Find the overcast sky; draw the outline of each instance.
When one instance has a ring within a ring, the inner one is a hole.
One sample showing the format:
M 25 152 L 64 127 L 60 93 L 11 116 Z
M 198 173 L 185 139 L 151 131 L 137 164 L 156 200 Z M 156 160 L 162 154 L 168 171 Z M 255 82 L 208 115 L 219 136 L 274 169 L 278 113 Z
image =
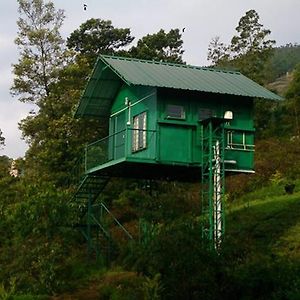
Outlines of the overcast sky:
M 137 40 L 144 35 L 154 33 L 162 28 L 167 31 L 173 28 L 186 28 L 183 35 L 184 47 L 184 60 L 189 64 L 200 65 L 207 65 L 206 57 L 208 45 L 213 37 L 220 36 L 222 41 L 229 43 L 231 38 L 235 33 L 235 28 L 240 18 L 250 9 L 255 9 L 259 14 L 261 23 L 272 32 L 271 38 L 275 39 L 278 46 L 290 43 L 300 43 L 300 20 L 299 16 L 300 8 L 300 0 L 187 0 L 181 1 L 174 0 L 54 0 L 55 7 L 65 9 L 66 19 L 61 33 L 65 38 L 82 23 L 90 18 L 100 18 L 111 21 L 115 27 L 130 27 L 132 35 Z M 11 64 L 18 61 L 18 50 L 14 43 L 17 30 L 16 22 L 18 18 L 17 1 L 13 0 L 0 0 L 0 68 L 1 72 L 0 81 L 0 127 L 6 139 L 6 145 L 4 149 L 0 150 L 0 154 L 15 158 L 23 156 L 27 148 L 26 144 L 21 138 L 21 133 L 18 129 L 18 122 L 25 117 L 33 107 L 28 104 L 20 103 L 17 99 L 10 96 L 9 89 L 13 80 Z M 83 11 L 83 4 L 87 4 L 87 10 Z

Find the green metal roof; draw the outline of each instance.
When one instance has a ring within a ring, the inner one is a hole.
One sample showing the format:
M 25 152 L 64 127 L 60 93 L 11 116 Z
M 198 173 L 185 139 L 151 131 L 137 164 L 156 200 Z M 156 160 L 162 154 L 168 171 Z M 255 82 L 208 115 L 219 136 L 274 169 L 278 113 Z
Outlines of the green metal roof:
M 80 116 L 87 115 L 101 117 L 108 117 L 112 102 L 123 82 L 129 85 L 137 85 L 170 88 L 213 93 L 234 95 L 246 97 L 254 97 L 275 100 L 282 100 L 282 98 L 266 89 L 240 73 L 241 72 L 227 71 L 201 67 L 135 59 L 101 55 L 96 62 L 94 69 L 79 103 L 75 116 Z

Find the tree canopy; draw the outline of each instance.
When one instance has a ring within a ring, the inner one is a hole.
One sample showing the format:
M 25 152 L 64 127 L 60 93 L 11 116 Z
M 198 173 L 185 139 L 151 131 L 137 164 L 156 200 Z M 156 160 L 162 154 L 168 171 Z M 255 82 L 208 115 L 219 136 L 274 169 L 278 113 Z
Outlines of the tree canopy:
M 172 29 L 168 32 L 166 32 L 162 29 L 156 33 L 147 35 L 138 40 L 136 46 L 129 47 L 135 38 L 131 36 L 130 28 L 115 28 L 110 20 L 94 19 L 88 19 L 85 23 L 81 24 L 79 28 L 72 32 L 67 41 L 68 48 L 73 50 L 89 59 L 89 60 L 92 65 L 99 54 L 104 54 L 126 56 L 145 59 L 183 63 L 182 56 L 184 52 L 182 48 L 183 43 L 179 29 Z
M 137 46 L 133 46 L 129 51 L 129 52 L 132 57 L 153 60 L 172 62 L 179 63 L 183 63 L 182 56 L 184 52 L 183 47 L 182 48 L 183 43 L 179 29 L 172 29 L 168 32 L 166 32 L 162 29 L 157 33 L 153 34 L 149 34 L 142 38 L 137 42 Z
M 264 29 L 262 24 L 260 24 L 259 19 L 258 13 L 254 10 L 249 10 L 239 21 L 237 28 L 236 26 L 237 35 L 233 36 L 230 47 L 233 54 L 233 58 L 237 58 L 250 53 L 260 53 L 268 51 L 272 48 L 276 41 L 267 39 L 267 38 L 272 32 L 268 29 Z
M 82 214 L 86 204 L 74 203 L 73 167 L 84 152 L 85 145 L 108 134 L 107 125 L 91 119 L 74 119 L 73 114 L 95 59 L 99 53 L 183 63 L 183 42 L 179 29 L 163 30 L 142 37 L 134 46 L 129 28 L 115 28 L 110 20 L 92 19 L 87 21 L 71 34 L 66 44 L 61 38 L 60 29 L 64 19 L 64 12 L 56 9 L 52 1 L 32 0 L 19 0 L 20 11 L 19 32 L 16 41 L 21 50 L 19 63 L 14 66 L 15 80 L 12 91 L 22 100 L 36 103 L 38 109 L 20 122 L 21 133 L 30 146 L 24 158 L 13 162 L 20 176 L 10 176 L 12 159 L 0 155 L 0 298 L 11 299 L 43 299 L 62 294 L 71 299 L 88 298 L 81 290 L 80 297 L 64 295 L 92 282 L 88 289 L 90 298 L 109 299 L 231 299 L 298 299 L 300 267 L 296 244 L 299 208 L 298 194 L 288 199 L 283 193 L 284 180 L 300 177 L 298 116 L 300 111 L 300 67 L 296 68 L 287 95 L 286 106 L 281 106 L 282 111 L 277 110 L 269 103 L 258 110 L 257 132 L 265 131 L 276 113 L 276 123 L 286 127 L 284 143 L 272 133 L 272 139 L 260 140 L 256 145 L 256 174 L 244 176 L 231 176 L 226 182 L 226 205 L 230 219 L 226 239 L 220 253 L 209 251 L 205 241 L 201 236 L 199 185 L 179 182 L 142 182 L 112 178 L 92 209 L 97 209 L 100 201 L 105 201 L 112 214 L 105 218 L 105 211 L 97 211 L 102 215 L 101 224 L 92 222 L 91 230 L 100 224 L 108 234 L 94 236 L 103 246 L 99 261 L 91 268 L 92 260 L 87 263 L 85 234 L 82 224 L 86 224 L 86 215 Z M 215 37 L 209 49 L 212 62 L 218 66 L 239 68 L 252 78 L 262 78 L 249 64 L 263 63 L 271 50 L 272 41 L 268 42 L 269 31 L 262 28 L 256 12 L 252 10 L 241 19 L 231 45 L 227 46 Z M 114 220 L 108 218 L 113 214 L 135 238 L 128 244 Z M 104 260 L 109 257 L 116 268 L 112 272 Z M 0 129 L 0 146 L 5 141 Z M 273 194 L 281 196 L 271 202 Z M 250 206 L 249 199 L 256 199 Z M 279 246 L 281 242 L 287 249 Z M 82 222 L 75 223 L 80 217 Z
M 208 60 L 217 66 L 221 66 L 237 68 L 245 75 L 260 83 L 264 82 L 264 70 L 266 62 L 271 58 L 275 41 L 268 38 L 271 32 L 270 30 L 264 28 L 260 22 L 258 13 L 254 10 L 248 10 L 245 15 L 241 17 L 236 28 L 237 34 L 232 37 L 230 45 L 226 45 L 220 41 L 218 37 L 213 39 L 209 45 L 208 56 Z
M 18 28 L 18 35 L 14 42 L 19 46 L 20 56 L 18 63 L 13 65 L 14 81 L 11 88 L 12 94 L 20 97 L 19 99 L 24 102 L 28 101 L 36 103 L 45 96 L 49 96 L 50 92 L 50 85 L 57 81 L 58 72 L 63 67 L 65 59 L 63 48 L 64 42 L 59 31 L 63 23 L 64 17 L 64 11 L 60 9 L 56 10 L 52 2 L 45 2 L 42 0 L 18 0 L 20 17 L 17 22 Z
M 96 19 L 92 18 L 80 25 L 79 29 L 77 29 L 71 33 L 67 40 L 67 44 L 68 48 L 89 58 L 92 64 L 96 61 L 95 60 L 99 54 L 110 54 L 110 55 L 118 53 L 133 41 L 134 37 L 132 37 L 129 28 L 115 28 L 110 20 Z

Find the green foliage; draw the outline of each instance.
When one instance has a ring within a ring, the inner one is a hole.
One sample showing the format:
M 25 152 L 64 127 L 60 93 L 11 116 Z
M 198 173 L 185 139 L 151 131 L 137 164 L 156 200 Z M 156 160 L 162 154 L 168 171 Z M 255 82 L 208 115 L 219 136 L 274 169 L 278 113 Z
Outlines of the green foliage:
M 282 133 L 287 136 L 292 137 L 290 138 L 297 139 L 300 135 L 300 63 L 295 68 L 292 74 L 292 80 L 288 86 L 286 96 L 287 101 L 285 101 L 281 107 L 282 108 L 280 116 L 281 122 Z
M 291 247 L 291 243 L 287 246 L 288 235 L 294 242 L 294 247 L 300 243 L 299 236 L 295 235 L 293 229 L 297 224 L 299 227 L 299 193 L 291 196 L 287 195 L 276 196 L 276 186 L 269 186 L 269 198 L 265 194 L 266 190 L 258 191 L 252 193 L 247 206 L 242 205 L 233 207 L 234 209 L 228 214 L 227 223 L 227 240 L 236 240 L 235 249 L 238 253 L 243 255 L 229 265 L 232 285 L 229 286 L 231 290 L 230 294 L 235 295 L 237 299 L 296 299 L 299 295 L 299 283 L 297 274 L 300 269 L 298 251 Z
M 299 103 L 300 99 L 299 101 L 300 95 L 300 64 L 297 64 L 295 68 L 293 74 L 293 79 L 289 87 L 286 95 L 288 99 L 294 98 L 294 99 L 296 98 Z
M 250 258 L 244 263 L 236 267 L 234 271 L 230 274 L 232 276 L 231 280 L 233 285 L 228 288 L 232 291 L 226 291 L 230 295 L 225 299 L 292 299 L 296 299 L 299 295 L 299 284 L 294 276 L 298 271 L 298 267 L 293 266 L 292 263 L 284 260 L 279 260 L 266 256 L 257 255 Z
M 221 67 L 227 63 L 230 57 L 228 46 L 227 46 L 222 42 L 221 41 L 219 36 L 215 36 L 209 44 L 208 49 L 208 53 L 207 60 L 212 62 L 213 65 L 217 65 L 220 67 Z
M 18 27 L 18 36 L 15 41 L 20 50 L 20 55 L 19 62 L 13 65 L 13 71 L 15 75 L 14 82 L 11 90 L 13 94 L 20 96 L 20 101 L 26 102 L 28 101 L 37 103 L 45 96 L 49 96 L 50 92 L 50 85 L 57 80 L 57 76 L 58 72 L 62 67 L 65 60 L 65 56 L 63 52 L 63 41 L 60 35 L 59 30 L 63 23 L 65 13 L 61 10 L 55 10 L 54 4 L 50 1 L 46 3 L 42 0 L 18 0 L 20 17 L 17 23 Z
M 14 298 L 13 296 L 15 292 L 15 280 L 11 280 L 11 281 L 8 288 L 5 288 L 4 284 L 2 282 L 0 285 L 0 300 L 13 300 Z
M 71 33 L 67 40 L 67 44 L 68 48 L 73 50 L 87 57 L 92 66 L 96 59 L 99 54 L 109 54 L 111 55 L 117 53 L 132 42 L 134 38 L 130 34 L 130 28 L 115 28 L 110 20 L 96 19 L 92 18 L 80 25 L 79 29 L 77 29 Z
M 1 249 L 0 258 L 0 280 L 6 284 L 11 278 L 15 278 L 16 288 L 17 292 L 30 293 L 52 293 L 70 285 L 67 281 L 68 278 L 74 278 L 72 267 L 73 261 L 68 260 L 70 255 L 74 255 L 73 244 L 77 239 L 77 235 L 71 227 L 74 217 L 73 212 L 68 205 L 66 193 L 57 191 L 56 188 L 48 184 L 44 184 L 44 186 L 32 185 L 26 187 L 22 201 L 10 204 L 3 208 L 3 212 L 0 225 L 1 232 L 5 238 L 1 240 L 0 245 Z
M 280 171 L 276 170 L 274 174 L 272 174 L 270 178 L 271 184 L 276 186 L 282 183 L 284 180 L 282 173 Z
M 158 234 L 146 245 L 142 244 L 137 246 L 132 253 L 133 257 L 129 258 L 128 262 L 132 262 L 138 271 L 148 276 L 154 276 L 161 273 L 161 293 L 163 299 L 202 299 L 216 299 L 218 292 L 216 288 L 217 279 L 217 261 L 214 252 L 208 251 L 207 247 L 203 244 L 201 237 L 199 224 L 192 219 L 183 218 L 175 221 L 161 228 Z
M 182 56 L 184 52 L 182 48 L 183 43 L 179 29 L 172 29 L 167 33 L 162 29 L 157 33 L 153 34 L 149 34 L 142 38 L 137 42 L 137 46 L 134 46 L 129 50 L 130 56 L 137 58 L 162 61 L 168 62 L 183 63 Z
M 265 72 L 267 72 L 266 76 L 267 76 L 269 82 L 271 82 L 281 76 L 286 75 L 287 72 L 292 72 L 293 70 L 299 62 L 300 60 L 300 45 L 296 44 L 291 44 L 291 43 L 284 46 L 274 48 L 274 52 L 270 60 L 267 64 L 265 68 Z
M 84 78 L 90 70 L 85 60 L 78 60 L 74 63 L 69 65 L 60 73 L 59 82 L 51 86 L 51 95 L 43 99 L 40 103 L 40 108 L 37 114 L 29 116 L 21 121 L 20 126 L 23 134 L 30 146 L 26 154 L 26 177 L 43 181 L 53 181 L 57 186 L 65 185 L 69 185 L 68 178 L 74 166 L 74 162 L 82 155 L 84 146 L 88 142 L 94 141 L 103 135 L 103 124 L 96 120 L 83 120 L 74 119 L 73 115 L 73 111 L 77 101 L 80 96 L 80 92 L 84 84 Z
M 145 300 L 157 300 L 161 299 L 161 295 L 163 291 L 163 287 L 161 283 L 161 275 L 159 274 L 155 274 L 153 278 L 146 277 L 145 281 L 143 284 L 143 289 L 145 293 Z
M 221 42 L 219 38 L 214 38 L 209 45 L 208 59 L 217 66 L 222 67 L 239 69 L 243 74 L 260 83 L 263 83 L 265 79 L 264 67 L 272 55 L 274 42 L 276 41 L 268 39 L 271 31 L 263 28 L 263 25 L 259 23 L 259 14 L 254 10 L 249 10 L 239 21 L 237 28 L 236 26 L 237 35 L 233 36 L 231 40 L 231 44 L 228 46 Z
M 267 138 L 275 136 L 282 136 L 282 132 L 283 128 L 281 129 L 279 128 L 281 124 L 280 125 L 278 121 L 280 112 L 281 104 L 274 101 L 267 101 L 264 99 L 254 99 L 254 124 L 256 131 L 256 137 L 259 139 Z
M 288 89 L 286 105 L 279 106 L 264 102 L 256 102 L 256 123 L 260 137 L 266 138 L 276 134 L 297 137 L 284 139 L 270 138 L 258 142 L 256 149 L 256 174 L 252 176 L 238 176 L 228 180 L 228 215 L 227 238 L 219 255 L 209 250 L 205 242 L 201 239 L 199 219 L 199 187 L 195 185 L 164 182 L 155 183 L 155 188 L 148 191 L 146 185 L 133 180 L 112 180 L 100 201 L 106 202 L 120 221 L 130 227 L 136 240 L 131 244 L 127 244 L 121 238 L 117 240 L 120 251 L 114 262 L 136 271 L 94 271 L 100 267 L 86 264 L 85 241 L 73 227 L 79 216 L 69 201 L 68 187 L 71 170 L 82 151 L 85 143 L 92 141 L 107 133 L 107 127 L 96 120 L 73 120 L 73 112 L 97 53 L 128 55 L 143 58 L 182 63 L 183 43 L 178 29 L 163 31 L 142 37 L 135 46 L 125 52 L 124 46 L 129 46 L 133 39 L 128 28 L 115 28 L 110 21 L 91 19 L 84 23 L 69 36 L 67 47 L 78 54 L 74 60 L 67 62 L 63 42 L 58 31 L 64 18 L 62 10 L 56 11 L 52 2 L 19 0 L 21 18 L 19 22 L 20 35 L 16 41 L 21 48 L 21 58 L 14 68 L 16 76 L 13 91 L 21 96 L 21 100 L 37 102 L 39 110 L 22 121 L 20 126 L 30 147 L 25 161 L 18 161 L 18 168 L 26 170 L 19 179 L 9 176 L 10 158 L 0 156 L 0 283 L 0 296 L 16 299 L 39 299 L 32 294 L 55 294 L 78 288 L 83 290 L 83 299 L 92 290 L 94 298 L 113 299 L 296 299 L 299 294 L 299 255 L 297 250 L 299 246 L 299 184 L 297 180 L 300 174 L 297 119 L 298 115 L 300 70 L 296 69 L 293 81 Z M 224 66 L 238 67 L 247 75 L 261 82 L 265 80 L 262 70 L 270 55 L 274 42 L 267 39 L 271 31 L 263 29 L 256 11 L 250 10 L 240 21 L 230 46 L 223 45 L 217 37 L 210 46 L 210 55 L 213 63 Z M 284 185 L 288 182 L 296 182 L 296 195 L 285 195 Z M 119 237 L 113 222 L 107 222 L 113 237 Z M 27 14 L 31 12 L 39 29 L 35 31 Z M 144 219 L 141 234 L 138 240 L 139 218 Z M 91 288 L 85 289 L 81 286 L 89 284 Z M 92 273 L 98 272 L 97 279 Z M 9 284 L 15 278 L 14 285 Z
M 259 23 L 259 17 L 258 13 L 254 10 L 249 10 L 239 21 L 238 25 L 236 28 L 238 35 L 234 36 L 231 41 L 231 49 L 234 53 L 234 58 L 238 57 L 243 56 L 249 53 L 260 53 L 265 51 L 269 51 L 273 46 L 275 42 L 274 40 L 267 40 L 266 38 L 270 35 L 271 31 L 266 29 L 263 29 L 263 25 Z
M 5 177 L 9 176 L 9 172 L 12 160 L 9 157 L 5 156 L 0 156 L 0 178 L 1 180 L 4 176 Z
M 300 65 L 297 65 L 291 76 L 293 78 L 285 89 L 286 91 L 285 96 L 286 100 L 279 103 L 274 103 L 257 100 L 255 104 L 255 123 L 257 130 L 257 136 L 259 139 L 272 137 L 289 138 L 295 140 L 300 136 L 300 69 Z
M 272 48 L 276 41 L 267 39 L 271 32 L 270 30 L 264 29 L 262 24 L 259 23 L 259 14 L 254 10 L 250 10 L 240 19 L 236 30 L 238 34 L 232 38 L 230 48 L 233 55 L 233 65 L 239 68 L 243 74 L 260 83 L 264 82 L 264 75 L 263 71 L 266 63 L 270 58 L 272 54 Z
M 143 289 L 142 290 L 144 279 L 140 276 L 133 272 L 125 272 L 120 271 L 118 272 L 110 271 L 102 278 L 102 282 L 99 288 L 100 299 L 115 300 L 134 300 L 145 299 Z
M 246 194 L 258 190 L 264 194 L 269 195 L 269 190 L 276 193 L 269 196 L 275 196 L 277 192 L 279 195 L 284 193 L 284 185 L 288 183 L 292 183 L 300 177 L 300 165 L 298 159 L 300 152 L 298 139 L 285 139 L 271 138 L 269 139 L 261 140 L 256 142 L 255 163 L 255 167 L 256 173 L 252 175 L 247 175 L 243 174 L 226 178 L 226 189 L 229 195 L 229 200 L 234 201 Z M 274 179 L 274 175 L 277 182 L 276 187 L 270 187 L 270 182 Z M 281 178 L 276 179 L 277 175 L 275 174 L 280 174 Z M 282 182 L 278 183 L 282 178 Z
M 122 222 L 127 222 L 137 217 L 142 218 L 147 221 L 154 224 L 168 222 L 179 217 L 194 215 L 200 210 L 197 192 L 189 191 L 192 185 L 176 182 L 162 182 L 151 181 L 151 187 L 152 193 L 148 192 L 140 186 L 146 183 L 141 181 L 139 185 L 137 181 L 127 181 L 127 185 L 117 188 L 123 192 L 114 195 L 114 199 L 112 202 L 112 209 L 117 211 L 118 218 L 120 218 Z M 115 193 L 116 186 L 117 182 L 114 182 L 113 191 L 108 187 L 107 192 Z

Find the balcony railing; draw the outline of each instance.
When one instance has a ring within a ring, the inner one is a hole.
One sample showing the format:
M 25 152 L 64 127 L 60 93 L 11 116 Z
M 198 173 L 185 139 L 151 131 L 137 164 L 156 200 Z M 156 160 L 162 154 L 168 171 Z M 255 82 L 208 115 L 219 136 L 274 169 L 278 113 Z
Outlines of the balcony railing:
M 253 152 L 255 148 L 255 146 L 253 143 L 253 132 L 251 131 L 235 130 L 227 130 L 227 145 L 226 149 L 228 150 L 243 151 L 248 151 Z
M 86 173 L 90 170 L 99 166 L 107 163 L 111 161 L 120 159 L 125 158 L 129 156 L 135 156 L 143 150 L 148 150 L 152 148 L 151 153 L 155 152 L 156 148 L 156 131 L 152 130 L 148 130 L 136 129 L 127 128 L 106 137 L 100 140 L 94 142 L 86 146 L 84 155 L 83 164 L 85 165 L 80 168 L 84 170 L 84 173 Z M 136 150 L 136 139 L 141 140 L 142 147 Z
M 74 170 L 74 178 L 81 180 L 83 175 L 84 175 L 91 171 L 96 171 L 95 169 L 110 162 L 125 159 L 129 157 L 131 158 L 148 159 L 153 160 L 157 159 L 157 141 L 158 143 L 157 135 L 157 131 L 153 130 L 148 130 L 125 128 L 127 129 L 122 130 L 97 141 L 86 146 L 84 155 Z M 253 132 L 233 129 L 226 130 L 226 151 L 233 151 L 254 152 L 253 136 Z

